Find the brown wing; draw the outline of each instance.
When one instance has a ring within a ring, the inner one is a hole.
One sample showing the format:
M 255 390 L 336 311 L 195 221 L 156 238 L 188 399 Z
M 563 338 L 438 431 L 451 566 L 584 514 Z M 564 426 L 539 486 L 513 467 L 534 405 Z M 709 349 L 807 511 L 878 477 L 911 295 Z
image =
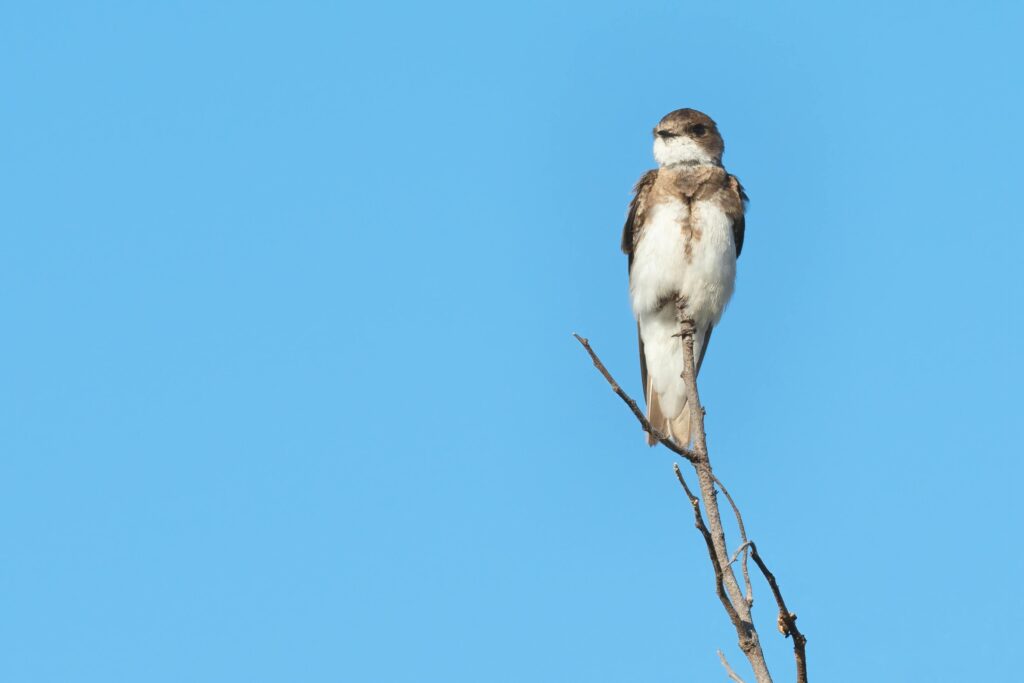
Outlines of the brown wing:
M 637 231 L 642 227 L 645 216 L 647 195 L 657 176 L 657 170 L 653 169 L 646 172 L 637 182 L 634 187 L 634 196 L 630 203 L 627 218 L 623 228 L 621 243 L 621 250 L 628 255 L 628 267 L 630 271 L 633 260 L 633 251 L 637 238 Z M 638 338 L 641 374 L 641 383 L 646 399 L 648 394 L 647 385 L 647 372 L 643 341 L 640 336 L 638 324 Z
M 745 231 L 745 210 L 749 199 L 742 186 L 735 176 L 729 175 L 727 181 L 725 207 L 726 214 L 731 218 L 737 259 L 740 254 L 743 246 Z
M 647 196 L 657 176 L 657 170 L 649 170 L 638 180 L 634 187 L 634 196 L 630 203 L 627 218 L 623 228 L 621 243 L 621 250 L 629 256 L 629 267 L 632 263 L 634 246 L 637 240 L 637 230 L 642 227 L 646 211 L 646 202 Z
M 713 325 L 708 325 L 702 344 L 700 356 L 696 363 L 696 371 L 698 375 L 702 366 L 704 358 L 706 354 L 710 339 L 713 329 Z

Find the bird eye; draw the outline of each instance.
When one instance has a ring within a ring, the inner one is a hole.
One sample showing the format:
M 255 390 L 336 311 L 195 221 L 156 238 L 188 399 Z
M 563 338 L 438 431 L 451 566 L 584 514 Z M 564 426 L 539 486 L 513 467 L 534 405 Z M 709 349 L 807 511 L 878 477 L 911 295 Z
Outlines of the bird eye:
M 701 124 L 694 124 L 689 128 L 689 132 L 696 137 L 701 137 L 705 135 L 707 131 L 706 125 Z

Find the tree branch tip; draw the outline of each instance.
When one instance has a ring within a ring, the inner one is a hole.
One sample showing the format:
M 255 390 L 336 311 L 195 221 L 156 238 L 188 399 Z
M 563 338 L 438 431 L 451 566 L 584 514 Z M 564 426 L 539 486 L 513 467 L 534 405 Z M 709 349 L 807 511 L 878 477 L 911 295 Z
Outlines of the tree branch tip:
M 743 679 L 738 676 L 732 669 L 727 660 L 723 652 L 719 649 L 717 652 L 718 656 L 730 679 L 736 683 L 744 683 Z
M 707 450 L 704 419 L 707 413 L 698 396 L 694 352 L 696 325 L 685 315 L 685 300 L 679 298 L 676 302 L 679 333 L 673 336 L 682 337 L 684 368 L 682 377 L 699 411 L 694 413 L 697 436 L 692 449 L 662 435 L 651 423 L 640 407 L 617 383 L 591 346 L 588 339 L 575 332 L 573 336 L 583 347 L 602 376 L 633 414 L 650 438 L 690 462 L 698 481 L 699 497 L 691 491 L 678 462 L 673 462 L 673 469 L 690 502 L 694 517 L 694 526 L 704 538 L 716 579 L 716 592 L 739 637 L 739 647 L 752 665 L 758 683 L 771 680 L 750 611 L 753 599 L 747 568 L 748 555 L 752 558 L 768 582 L 779 608 L 777 624 L 780 632 L 787 638 L 792 635 L 797 665 L 797 683 L 807 683 L 805 645 L 806 639 L 796 625 L 796 615 L 787 609 L 775 578 L 761 559 L 755 543 L 747 539 L 741 515 L 728 491 L 712 472 Z M 735 512 L 743 541 L 730 560 L 722 528 L 717 500 L 720 488 Z M 742 568 L 747 595 L 743 596 L 732 567 L 741 554 L 743 558 Z M 719 649 L 718 653 L 733 683 L 744 683 L 728 665 L 723 653 Z M 708 526 L 703 520 L 701 500 L 708 517 Z

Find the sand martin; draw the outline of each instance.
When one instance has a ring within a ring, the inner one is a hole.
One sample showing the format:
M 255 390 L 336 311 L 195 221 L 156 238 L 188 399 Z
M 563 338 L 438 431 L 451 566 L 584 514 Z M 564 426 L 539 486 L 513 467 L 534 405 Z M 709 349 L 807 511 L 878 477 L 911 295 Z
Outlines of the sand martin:
M 654 129 L 654 157 L 660 167 L 644 174 L 635 186 L 622 237 L 622 250 L 629 255 L 629 281 L 631 306 L 638 322 L 641 374 L 649 419 L 653 427 L 683 446 L 690 443 L 690 413 L 683 379 L 683 354 L 675 301 L 681 296 L 685 302 L 685 314 L 695 322 L 695 354 L 699 373 L 713 327 L 717 324 L 733 292 L 737 259 L 743 246 L 746 196 L 738 180 L 724 169 L 721 162 L 724 143 L 713 119 L 694 109 L 680 109 L 667 114 Z

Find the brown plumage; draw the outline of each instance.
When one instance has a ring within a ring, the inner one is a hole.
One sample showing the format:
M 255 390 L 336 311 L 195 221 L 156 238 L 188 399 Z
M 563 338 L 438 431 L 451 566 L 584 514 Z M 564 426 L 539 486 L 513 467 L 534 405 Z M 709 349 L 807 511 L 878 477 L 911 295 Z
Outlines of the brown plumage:
M 702 113 L 691 109 L 682 109 L 668 114 L 654 129 L 655 136 L 665 138 L 688 137 L 702 150 L 705 158 L 710 158 L 710 163 L 672 163 L 647 171 L 635 185 L 621 239 L 621 248 L 628 256 L 631 279 L 636 245 L 643 237 L 647 219 L 653 207 L 666 200 L 681 200 L 692 209 L 680 228 L 686 236 L 685 247 L 686 262 L 690 263 L 692 245 L 702 239 L 700 225 L 694 225 L 693 201 L 709 201 L 715 203 L 730 219 L 736 258 L 742 250 L 745 228 L 744 214 L 747 197 L 737 178 L 727 173 L 721 165 L 724 144 L 713 120 Z M 648 375 L 647 360 L 639 323 L 638 333 L 641 377 L 650 423 L 664 435 L 671 435 L 684 444 L 689 442 L 690 418 L 688 404 L 678 416 L 670 418 L 663 415 Z M 708 325 L 704 334 L 696 369 L 699 373 L 712 331 L 712 325 Z M 655 441 L 648 435 L 648 442 L 653 445 Z
M 745 230 L 745 205 L 749 200 L 739 180 L 720 167 L 687 167 L 683 169 L 651 169 L 644 173 L 633 188 L 634 196 L 630 203 L 621 239 L 621 250 L 629 256 L 629 266 L 632 266 L 633 249 L 641 237 L 647 213 L 651 205 L 664 196 L 684 197 L 688 203 L 696 199 L 709 199 L 713 197 L 731 219 L 737 259 L 741 253 Z

